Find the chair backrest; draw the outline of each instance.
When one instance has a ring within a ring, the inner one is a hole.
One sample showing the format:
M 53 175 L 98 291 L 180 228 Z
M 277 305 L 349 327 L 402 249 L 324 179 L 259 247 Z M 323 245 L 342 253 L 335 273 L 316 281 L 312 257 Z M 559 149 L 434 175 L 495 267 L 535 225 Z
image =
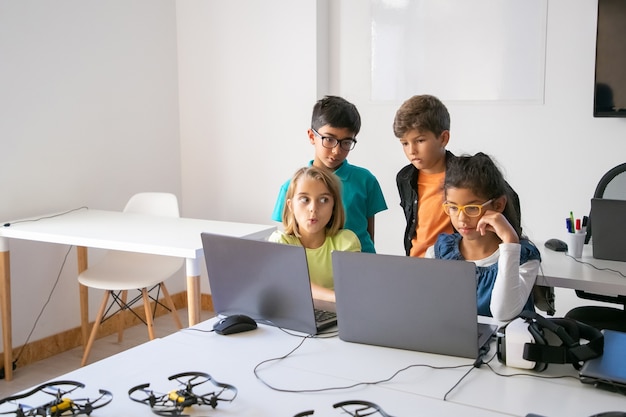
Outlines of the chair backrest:
M 603 175 L 598 184 L 594 193 L 594 198 L 605 198 L 621 200 L 626 200 L 626 163 L 622 163 L 609 170 Z M 626 307 L 626 297 L 620 296 L 616 297 L 590 293 L 580 290 L 575 290 L 577 296 L 581 298 L 612 303 L 622 304 Z M 592 214 L 590 212 L 585 243 L 589 243 L 592 233 Z
M 593 197 L 600 198 L 605 198 L 622 200 L 626 200 L 626 162 L 615 167 L 606 173 L 599 182 Z
M 124 212 L 147 214 L 171 217 L 180 217 L 178 202 L 176 195 L 170 193 L 156 192 L 143 192 L 134 195 L 130 198 L 124 209 Z
M 594 192 L 594 198 L 605 198 L 621 200 L 626 200 L 626 163 L 623 163 L 607 171 L 600 180 Z M 592 224 L 591 213 L 590 213 L 586 239 L 585 238 L 585 243 L 589 243 L 592 233 Z

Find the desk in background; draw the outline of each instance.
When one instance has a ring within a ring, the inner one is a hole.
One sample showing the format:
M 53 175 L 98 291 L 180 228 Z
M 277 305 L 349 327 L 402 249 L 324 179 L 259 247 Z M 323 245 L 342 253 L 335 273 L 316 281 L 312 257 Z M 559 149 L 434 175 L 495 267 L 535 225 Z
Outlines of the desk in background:
M 12 378 L 12 342 L 10 280 L 10 256 L 9 245 L 10 239 L 19 239 L 77 246 L 79 273 L 87 268 L 87 248 L 99 248 L 180 257 L 186 259 L 186 268 L 189 324 L 193 325 L 199 322 L 200 300 L 200 260 L 204 258 L 200 233 L 205 232 L 255 239 L 265 238 L 275 230 L 275 226 L 205 220 L 199 219 L 165 217 L 113 211 L 94 210 L 85 208 L 58 215 L 48 215 L 40 216 L 41 220 L 33 221 L 16 221 L 7 227 L 0 227 L 0 312 L 2 319 L 5 376 L 8 381 Z M 88 312 L 87 290 L 81 287 L 81 310 Z M 83 338 L 88 334 L 88 329 L 83 328 Z
M 626 295 L 626 278 L 615 272 L 604 270 L 598 270 L 593 267 L 614 269 L 626 275 L 626 262 L 610 261 L 593 258 L 592 253 L 592 245 L 588 244 L 584 246 L 582 258 L 577 260 L 569 256 L 564 252 L 558 252 L 545 248 L 544 242 L 537 242 L 542 258 L 540 275 L 537 279 L 538 284 L 556 287 L 567 288 L 595 293 L 615 295 Z
M 314 409 L 316 417 L 345 415 L 332 408 L 333 403 L 350 400 L 362 400 L 375 403 L 390 415 L 397 417 L 430 416 L 478 417 L 523 416 L 531 412 L 550 417 L 588 417 L 603 411 L 625 409 L 626 397 L 585 385 L 574 379 L 543 379 L 526 376 L 503 377 L 497 375 L 486 366 L 475 368 L 455 387 L 472 366 L 472 361 L 467 359 L 344 342 L 337 337 L 308 339 L 286 359 L 260 366 L 260 376 L 268 383 L 285 390 L 315 390 L 352 385 L 359 382 L 382 380 L 411 365 L 418 365 L 400 373 L 388 382 L 345 389 L 302 393 L 279 392 L 269 388 L 255 377 L 253 370 L 260 362 L 285 355 L 298 346 L 302 339 L 264 324 L 254 331 L 226 336 L 185 329 L 164 338 L 155 340 L 56 378 L 74 380 L 84 383 L 88 389 L 108 389 L 114 396 L 112 403 L 92 413 L 93 417 L 114 415 L 153 416 L 148 406 L 131 401 L 128 397 L 128 389 L 147 382 L 154 391 L 166 392 L 177 387 L 168 383 L 167 378 L 176 373 L 194 371 L 207 373 L 220 382 L 234 385 L 239 391 L 233 403 L 220 403 L 214 411 L 206 406 L 195 406 L 187 413 L 192 416 L 212 416 L 289 417 L 306 410 Z M 551 365 L 539 376 L 577 375 L 572 365 Z M 520 374 L 529 372 L 505 367 L 493 359 L 490 363 L 494 370 L 503 374 Z M 210 330 L 216 318 L 193 327 L 202 330 Z M 434 369 L 424 365 L 443 367 L 461 366 L 455 369 Z M 487 358 L 494 354 L 495 342 Z

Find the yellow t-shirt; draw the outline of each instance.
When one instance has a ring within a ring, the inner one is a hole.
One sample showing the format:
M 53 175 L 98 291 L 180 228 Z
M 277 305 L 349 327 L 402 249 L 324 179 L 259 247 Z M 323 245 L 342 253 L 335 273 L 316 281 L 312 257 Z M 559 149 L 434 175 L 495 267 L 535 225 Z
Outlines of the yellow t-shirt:
M 435 243 L 437 236 L 441 233 L 452 233 L 453 229 L 448 215 L 446 215 L 442 208 L 443 198 L 443 184 L 445 177 L 445 172 L 433 174 L 428 174 L 420 172 L 418 176 L 418 182 L 417 186 L 418 194 L 418 222 L 416 230 L 416 237 L 412 239 L 412 247 L 410 251 L 410 256 L 424 257 L 427 249 Z
M 347 229 L 342 229 L 334 236 L 327 236 L 323 245 L 318 248 L 312 249 L 305 248 L 310 280 L 313 283 L 329 289 L 334 290 L 334 285 L 332 269 L 331 254 L 332 250 L 357 252 L 361 251 L 361 245 L 359 240 L 355 233 Z M 288 235 L 281 231 L 274 231 L 268 240 L 272 242 L 302 246 L 300 241 L 295 235 Z

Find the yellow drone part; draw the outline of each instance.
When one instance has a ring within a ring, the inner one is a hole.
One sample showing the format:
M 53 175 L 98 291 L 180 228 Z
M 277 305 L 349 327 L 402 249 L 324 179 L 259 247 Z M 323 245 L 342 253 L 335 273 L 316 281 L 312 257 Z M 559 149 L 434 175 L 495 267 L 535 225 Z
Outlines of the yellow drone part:
M 178 392 L 174 390 L 170 392 L 168 398 L 172 401 L 176 402 L 181 403 L 185 401 L 185 397 L 178 394 Z
M 52 414 L 60 412 L 63 412 L 71 408 L 74 404 L 72 400 L 68 398 L 62 398 L 61 402 L 58 404 L 51 407 L 50 411 Z

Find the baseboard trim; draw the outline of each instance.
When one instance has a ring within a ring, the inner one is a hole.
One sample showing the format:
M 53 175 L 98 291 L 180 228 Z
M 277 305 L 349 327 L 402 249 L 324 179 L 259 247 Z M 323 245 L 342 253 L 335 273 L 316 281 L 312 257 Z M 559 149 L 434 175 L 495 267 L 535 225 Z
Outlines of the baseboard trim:
M 18 360 L 17 367 L 24 366 L 39 361 L 80 346 L 82 345 L 82 337 L 81 327 L 79 326 L 44 338 L 39 340 L 29 342 L 26 346 L 13 347 L 13 358 Z M 116 333 L 118 320 L 117 319 L 107 320 L 101 324 L 97 338 L 104 337 Z M 171 295 L 173 301 L 177 309 L 187 308 L 187 292 L 181 292 Z M 210 294 L 201 294 L 201 309 L 204 311 L 213 311 L 213 306 L 212 299 Z M 125 329 L 143 323 L 133 314 L 125 314 Z M 158 318 L 170 312 L 162 306 L 158 306 L 155 314 Z M 144 307 L 141 305 L 132 309 L 143 319 L 145 319 Z M 181 317 L 183 324 L 187 322 L 185 317 Z M 94 322 L 89 322 L 90 330 Z M 146 329 L 146 340 L 148 340 L 148 334 Z M 154 309 L 154 302 L 152 302 L 152 309 Z M 3 353 L 0 357 L 4 357 Z

